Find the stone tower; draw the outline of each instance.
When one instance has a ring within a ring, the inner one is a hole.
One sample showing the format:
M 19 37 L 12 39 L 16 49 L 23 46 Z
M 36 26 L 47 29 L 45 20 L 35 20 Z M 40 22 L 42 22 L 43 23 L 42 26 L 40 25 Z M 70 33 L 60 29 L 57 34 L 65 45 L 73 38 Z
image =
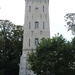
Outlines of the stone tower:
M 20 65 L 19 75 L 33 75 L 35 74 L 31 71 L 27 70 L 28 65 L 27 64 L 26 57 L 28 53 L 32 50 L 35 50 L 36 46 L 40 41 L 43 37 L 46 38 L 50 38 L 50 31 L 49 27 L 50 29 L 49 24 L 49 0 L 25 0 L 25 4 L 26 2 L 25 7 L 25 17 L 24 30 L 23 45 L 22 55 L 20 59 L 20 63 L 19 67 Z

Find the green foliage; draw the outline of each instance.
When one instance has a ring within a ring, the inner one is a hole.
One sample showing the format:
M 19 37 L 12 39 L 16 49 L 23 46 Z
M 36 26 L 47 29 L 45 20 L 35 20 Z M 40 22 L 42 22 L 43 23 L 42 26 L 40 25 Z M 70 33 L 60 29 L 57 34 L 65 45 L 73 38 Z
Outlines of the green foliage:
M 36 51 L 34 52 L 32 51 L 28 56 L 28 61 L 30 65 L 29 69 L 33 70 L 37 75 L 54 75 L 52 74 L 59 75 L 74 75 L 75 74 L 74 69 L 75 71 L 75 64 L 74 66 L 75 58 L 75 54 L 74 56 L 75 50 L 74 52 L 75 49 L 72 49 L 72 44 L 73 46 L 72 42 L 70 42 L 65 39 L 64 39 L 62 35 L 58 36 L 60 35 L 54 35 L 56 36 L 51 39 L 50 38 L 46 39 L 44 37 L 38 45 L 37 44 Z
M 19 25 L 15 25 L 8 20 L 0 20 L 0 24 L 1 22 L 0 27 L 0 75 L 18 75 L 19 71 L 19 66 L 18 63 L 19 65 L 19 61 L 21 54 L 22 47 L 23 35 L 23 27 Z
M 69 13 L 64 16 L 65 18 L 66 25 L 65 26 L 67 27 L 68 31 L 71 30 L 73 35 L 75 35 L 75 13 Z

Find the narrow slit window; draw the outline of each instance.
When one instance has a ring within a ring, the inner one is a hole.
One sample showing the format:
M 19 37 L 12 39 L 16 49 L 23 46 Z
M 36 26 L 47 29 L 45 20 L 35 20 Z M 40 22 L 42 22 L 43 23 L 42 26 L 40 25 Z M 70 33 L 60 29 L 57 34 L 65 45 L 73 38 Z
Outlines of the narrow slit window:
M 43 13 L 44 11 L 44 5 L 43 7 Z
M 31 22 L 29 22 L 29 29 L 31 29 Z
M 43 21 L 43 29 L 45 29 L 45 23 Z
M 29 40 L 29 47 L 30 45 L 30 38 Z
M 29 6 L 29 12 L 31 12 L 31 6 Z

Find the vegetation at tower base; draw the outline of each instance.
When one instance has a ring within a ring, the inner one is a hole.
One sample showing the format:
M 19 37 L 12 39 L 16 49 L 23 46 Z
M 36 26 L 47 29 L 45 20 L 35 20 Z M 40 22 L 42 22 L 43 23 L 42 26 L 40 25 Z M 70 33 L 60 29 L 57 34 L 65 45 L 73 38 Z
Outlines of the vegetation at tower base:
M 19 25 L 16 25 L 11 22 L 8 20 L 0 20 L 0 75 L 18 75 L 19 71 L 19 60 L 21 53 L 22 48 L 23 34 L 23 27 Z
M 45 39 L 44 37 L 38 45 L 37 44 L 36 50 L 35 52 L 31 51 L 33 52 L 29 53 L 28 57 L 28 61 L 30 65 L 29 69 L 33 70 L 37 75 L 75 75 L 75 45 L 74 47 L 75 43 L 75 38 L 71 40 L 73 41 L 71 42 L 67 41 L 62 35 L 54 35 L 56 36 L 50 39 L 51 38 Z
M 73 35 L 75 35 L 75 13 L 69 13 L 64 16 L 66 24 L 65 26 L 67 27 L 68 31 L 71 30 Z

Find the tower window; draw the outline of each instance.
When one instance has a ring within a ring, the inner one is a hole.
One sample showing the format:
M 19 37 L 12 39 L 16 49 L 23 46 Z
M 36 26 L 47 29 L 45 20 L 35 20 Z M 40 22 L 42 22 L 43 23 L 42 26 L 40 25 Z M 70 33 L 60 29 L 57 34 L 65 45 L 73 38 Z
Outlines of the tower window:
M 30 38 L 29 40 L 29 47 L 30 45 Z
M 40 31 L 41 36 L 42 35 L 42 31 Z
M 37 38 L 35 38 L 35 44 L 36 46 L 39 42 L 39 39 Z
M 37 10 L 38 10 L 38 7 L 34 8 Z
M 39 27 L 39 23 L 37 22 L 35 22 L 35 29 L 38 29 Z
M 31 32 L 33 36 L 33 32 L 35 31 L 31 31 Z
M 43 7 L 43 13 L 44 11 L 44 5 Z
M 29 12 L 31 12 L 31 6 L 29 6 Z
M 45 29 L 45 25 L 43 21 L 43 29 Z
M 40 13 L 40 17 L 42 20 L 42 15 Z
M 31 29 L 31 22 L 29 22 L 29 29 Z

